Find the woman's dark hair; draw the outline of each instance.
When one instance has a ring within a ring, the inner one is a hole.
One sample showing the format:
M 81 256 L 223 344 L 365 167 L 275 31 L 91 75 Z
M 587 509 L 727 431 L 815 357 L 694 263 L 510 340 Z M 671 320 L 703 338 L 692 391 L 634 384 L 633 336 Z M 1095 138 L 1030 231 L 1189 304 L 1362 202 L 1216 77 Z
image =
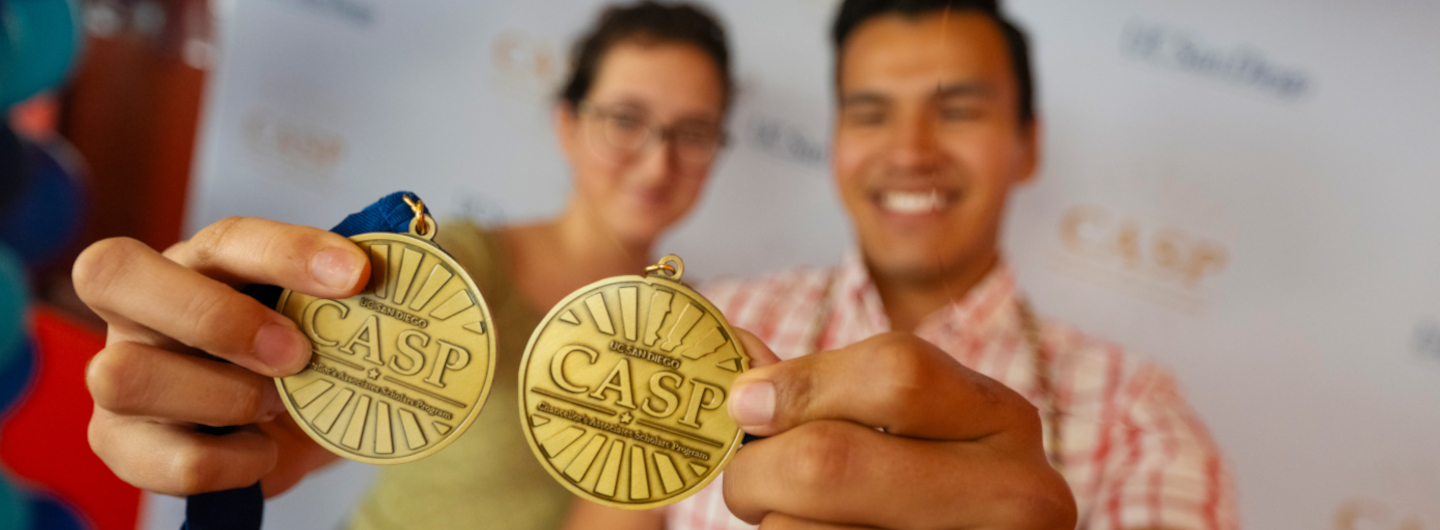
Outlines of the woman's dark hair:
M 841 7 L 832 27 L 831 39 L 834 48 L 837 79 L 843 46 L 850 34 L 865 21 L 879 16 L 895 14 L 910 18 L 948 11 L 979 13 L 992 20 L 1001 30 L 1008 47 L 1011 65 L 1017 82 L 1018 91 L 1019 117 L 1024 124 L 1033 121 L 1035 115 L 1034 98 L 1034 82 L 1029 56 L 1029 48 L 1025 34 L 1000 12 L 999 0 L 846 0 Z
M 604 57 L 613 46 L 623 43 L 662 44 L 676 43 L 696 46 L 712 59 L 721 77 L 727 106 L 733 94 L 733 89 L 727 44 L 724 30 L 714 16 L 700 8 L 689 4 L 661 4 L 647 0 L 632 4 L 608 7 L 600 16 L 594 27 L 576 43 L 572 52 L 572 69 L 559 97 L 575 110 L 589 92 Z

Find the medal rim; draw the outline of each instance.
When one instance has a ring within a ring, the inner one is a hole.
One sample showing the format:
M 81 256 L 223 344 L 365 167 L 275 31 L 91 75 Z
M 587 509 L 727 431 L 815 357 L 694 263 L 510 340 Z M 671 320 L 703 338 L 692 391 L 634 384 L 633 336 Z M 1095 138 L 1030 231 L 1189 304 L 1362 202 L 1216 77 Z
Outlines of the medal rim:
M 300 411 L 292 404 L 293 397 L 284 385 L 285 380 L 311 369 L 308 362 L 303 370 L 293 375 L 274 379 L 277 389 L 281 393 L 282 401 L 294 422 L 314 441 L 329 451 L 347 459 L 374 465 L 391 465 L 409 463 L 432 455 L 448 446 L 461 436 L 476 420 L 487 402 L 494 385 L 495 366 L 497 355 L 496 348 L 495 327 L 483 294 L 470 276 L 469 272 L 431 240 L 407 234 L 384 232 L 373 232 L 360 234 L 346 238 L 355 243 L 384 240 L 424 245 L 431 254 L 438 256 L 457 271 L 467 286 L 476 296 L 476 303 L 488 328 L 485 340 L 487 344 L 487 372 L 484 385 L 470 413 L 459 423 L 453 431 L 431 446 L 409 456 L 392 458 L 379 458 L 353 453 L 332 443 L 300 417 Z M 274 308 L 278 313 L 296 290 L 285 289 Z M 345 300 L 362 296 L 367 291 L 363 291 Z M 312 342 L 312 360 L 314 356 L 314 347 Z
M 549 475 L 569 491 L 591 502 L 614 508 L 629 510 L 645 510 L 671 505 L 690 497 L 707 487 L 718 477 L 738 450 L 745 433 L 737 423 L 733 440 L 710 474 L 681 493 L 661 500 L 644 503 L 621 503 L 579 488 L 550 464 L 539 446 L 529 421 L 525 382 L 527 378 L 534 346 L 547 325 L 558 319 L 559 313 L 580 297 L 610 283 L 642 282 L 682 291 L 693 299 L 699 301 L 716 316 L 718 322 L 731 339 L 736 351 L 740 355 L 741 375 L 749 370 L 751 360 L 726 317 L 703 295 L 681 282 L 658 275 L 634 275 L 616 276 L 599 280 L 575 290 L 553 306 L 532 334 L 520 363 L 518 390 L 519 413 L 526 440 L 534 456 Z

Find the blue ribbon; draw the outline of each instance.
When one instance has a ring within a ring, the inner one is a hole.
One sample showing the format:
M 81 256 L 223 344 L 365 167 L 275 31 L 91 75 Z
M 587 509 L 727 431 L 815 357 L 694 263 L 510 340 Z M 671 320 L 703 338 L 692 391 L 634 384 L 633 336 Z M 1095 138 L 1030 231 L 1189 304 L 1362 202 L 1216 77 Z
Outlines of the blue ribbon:
M 260 484 L 257 482 L 251 486 L 188 496 L 186 500 L 186 522 L 182 524 L 181 530 L 259 530 L 263 520 L 264 499 Z M 413 201 L 420 200 L 414 193 L 401 191 L 386 196 L 361 211 L 348 216 L 330 231 L 346 237 L 375 232 L 408 233 L 411 222 L 416 214 L 403 198 L 408 197 Z M 248 285 L 241 291 L 269 307 L 274 307 L 284 289 L 277 286 L 263 285 Z M 201 425 L 198 431 L 213 435 L 223 435 L 233 431 L 231 427 L 212 427 Z

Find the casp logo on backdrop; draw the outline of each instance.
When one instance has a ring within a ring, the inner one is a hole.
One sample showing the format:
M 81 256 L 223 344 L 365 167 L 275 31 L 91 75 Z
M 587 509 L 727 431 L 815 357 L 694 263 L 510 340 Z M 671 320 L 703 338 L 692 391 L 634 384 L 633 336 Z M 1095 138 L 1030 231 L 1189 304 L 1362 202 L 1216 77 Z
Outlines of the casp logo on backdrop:
M 338 133 L 281 117 L 276 113 L 263 110 L 251 110 L 242 124 L 242 138 L 252 160 L 264 164 L 267 169 L 278 168 L 288 173 L 296 173 L 315 178 L 328 178 L 346 153 L 346 139 Z
M 1183 229 L 1120 214 L 1107 207 L 1091 204 L 1080 204 L 1067 209 L 1058 223 L 1061 260 L 1056 261 L 1063 271 L 1109 288 L 1190 311 L 1199 310 L 1204 301 L 1202 288 L 1207 280 L 1222 273 L 1229 263 L 1229 250 L 1224 244 Z
M 1385 504 L 1373 499 L 1361 498 L 1346 501 L 1337 508 L 1333 518 L 1333 530 L 1424 530 L 1425 527 L 1417 516 L 1399 516 Z
M 490 48 L 491 68 L 493 75 L 487 76 L 494 81 L 496 89 L 506 95 L 515 97 L 544 99 L 550 97 L 561 77 L 564 65 L 562 57 L 557 51 L 558 47 L 551 42 L 519 29 L 510 29 L 500 33 L 492 40 Z

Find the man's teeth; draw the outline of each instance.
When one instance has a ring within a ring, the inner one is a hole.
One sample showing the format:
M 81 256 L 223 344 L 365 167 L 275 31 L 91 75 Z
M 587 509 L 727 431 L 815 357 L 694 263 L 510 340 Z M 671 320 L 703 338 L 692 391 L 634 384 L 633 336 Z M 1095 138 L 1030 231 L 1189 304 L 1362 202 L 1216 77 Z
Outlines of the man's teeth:
M 927 192 L 899 192 L 895 191 L 881 193 L 881 203 L 883 208 L 896 213 L 909 214 L 926 213 L 942 209 L 945 205 L 945 198 L 934 189 Z

